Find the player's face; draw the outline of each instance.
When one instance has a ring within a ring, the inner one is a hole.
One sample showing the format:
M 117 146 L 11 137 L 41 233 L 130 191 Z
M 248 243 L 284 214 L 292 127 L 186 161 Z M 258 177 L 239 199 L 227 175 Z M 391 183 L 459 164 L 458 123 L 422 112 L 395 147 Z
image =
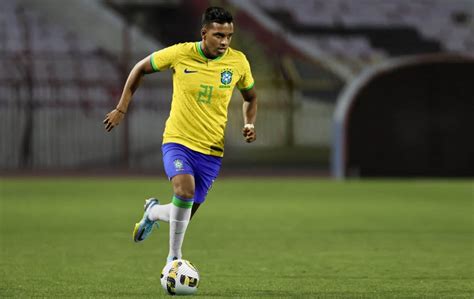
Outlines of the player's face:
M 221 55 L 225 53 L 230 44 L 232 38 L 233 32 L 233 23 L 228 23 L 220 24 L 214 22 L 202 28 L 201 32 L 203 41 L 205 55 L 210 58 L 214 58 Z

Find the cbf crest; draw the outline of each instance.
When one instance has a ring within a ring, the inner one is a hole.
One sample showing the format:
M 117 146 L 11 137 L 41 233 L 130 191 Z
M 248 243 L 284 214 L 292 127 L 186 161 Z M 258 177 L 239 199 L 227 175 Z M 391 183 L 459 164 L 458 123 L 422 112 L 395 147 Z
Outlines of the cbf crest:
M 233 74 L 231 69 L 224 69 L 221 73 L 221 83 L 225 85 L 229 85 L 232 81 L 232 76 Z
M 178 171 L 182 171 L 184 169 L 184 165 L 182 160 L 178 159 L 177 159 L 173 161 L 174 167 L 175 165 L 175 170 Z

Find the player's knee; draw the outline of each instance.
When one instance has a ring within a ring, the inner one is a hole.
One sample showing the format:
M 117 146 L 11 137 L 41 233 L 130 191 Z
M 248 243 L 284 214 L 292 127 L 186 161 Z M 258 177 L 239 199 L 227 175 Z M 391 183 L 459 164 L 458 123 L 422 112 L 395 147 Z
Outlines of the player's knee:
M 183 186 L 175 186 L 174 191 L 175 195 L 180 198 L 185 199 L 189 199 L 194 198 L 194 190 L 191 189 L 193 188 L 187 188 Z
M 192 199 L 194 196 L 194 189 L 195 187 L 194 180 L 193 176 L 186 174 L 182 175 L 178 175 L 174 177 L 173 176 L 172 182 L 174 194 L 178 197 L 182 199 Z

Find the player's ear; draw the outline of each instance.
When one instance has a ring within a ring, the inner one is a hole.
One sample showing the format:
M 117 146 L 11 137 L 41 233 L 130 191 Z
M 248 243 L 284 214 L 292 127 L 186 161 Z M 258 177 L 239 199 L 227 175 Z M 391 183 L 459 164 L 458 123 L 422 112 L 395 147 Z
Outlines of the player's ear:
M 207 30 L 206 26 L 203 26 L 201 30 L 201 37 L 204 39 L 207 32 Z

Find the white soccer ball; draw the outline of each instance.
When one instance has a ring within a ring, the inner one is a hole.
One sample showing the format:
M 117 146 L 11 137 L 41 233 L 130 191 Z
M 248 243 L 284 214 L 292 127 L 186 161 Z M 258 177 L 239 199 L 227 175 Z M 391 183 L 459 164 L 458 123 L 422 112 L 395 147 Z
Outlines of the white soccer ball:
M 168 263 L 163 269 L 161 275 L 161 284 L 164 289 L 168 294 L 173 295 L 190 295 L 196 293 L 198 287 L 200 282 L 199 274 L 197 268 L 193 264 L 186 260 L 182 259 L 178 259 Z

